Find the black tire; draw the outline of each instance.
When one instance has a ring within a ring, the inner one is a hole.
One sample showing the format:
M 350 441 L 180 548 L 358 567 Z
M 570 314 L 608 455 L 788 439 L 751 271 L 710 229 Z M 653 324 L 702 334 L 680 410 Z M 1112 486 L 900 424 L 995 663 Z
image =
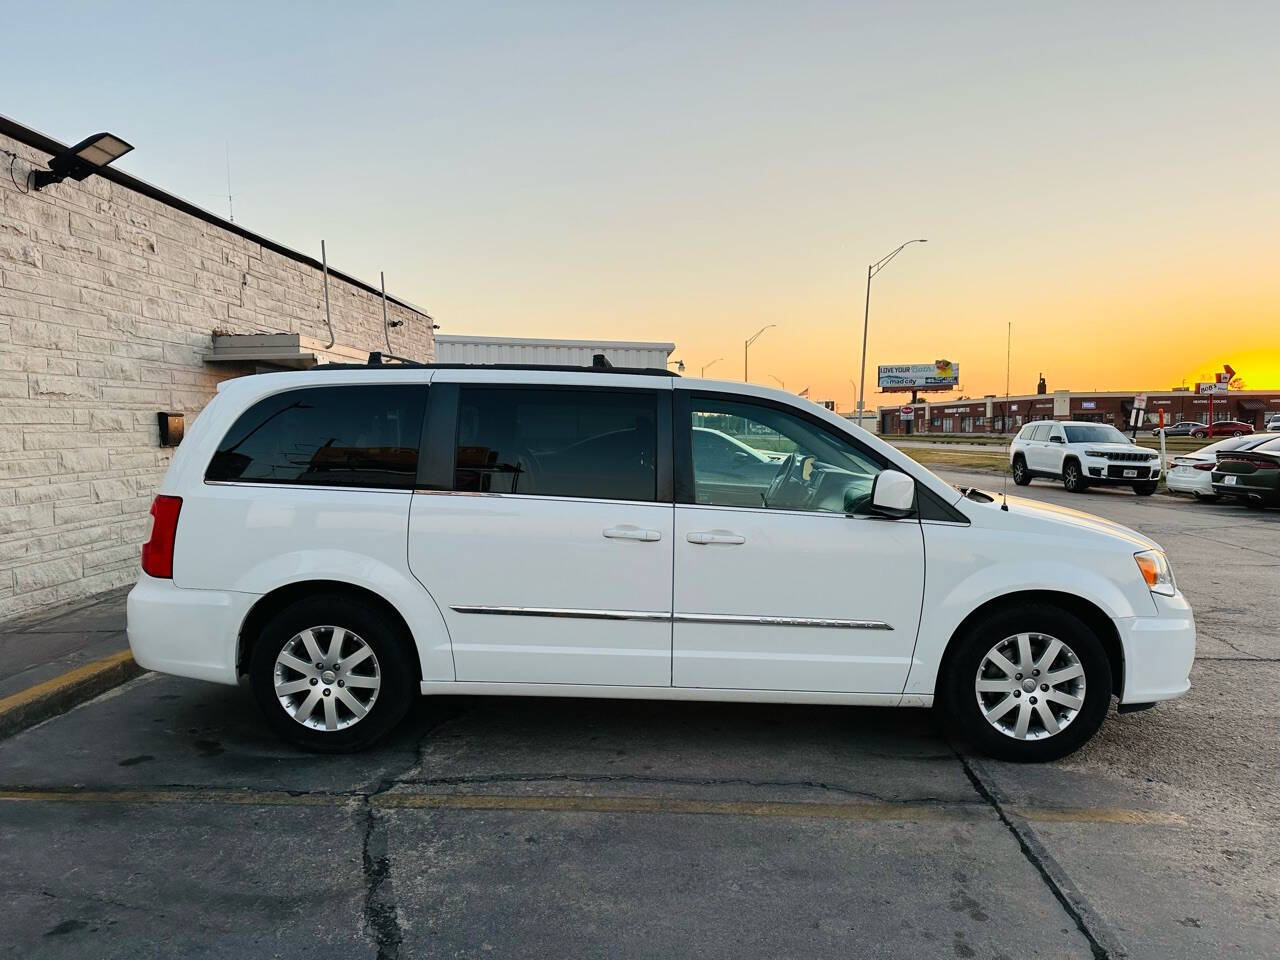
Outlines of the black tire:
M 1245 506 L 1249 509 L 1254 510 L 1262 510 L 1266 505 L 1264 501 L 1258 498 L 1252 496 L 1243 498 Z
M 1233 438 L 1234 437 L 1239 437 L 1244 435 L 1243 431 L 1239 431 L 1237 430 L 1232 433 Z
M 1147 481 L 1133 484 L 1133 490 L 1136 495 L 1141 496 L 1149 496 L 1155 493 L 1157 488 L 1157 481 Z
M 1063 609 L 1047 604 L 1027 604 L 998 611 L 980 620 L 953 641 L 956 645 L 946 659 L 945 674 L 939 678 L 938 688 L 944 710 L 969 741 L 983 753 L 996 759 L 1014 762 L 1043 762 L 1058 759 L 1076 751 L 1096 733 L 1108 713 L 1112 692 L 1112 670 L 1102 643 L 1083 621 Z M 999 730 L 986 720 L 974 685 L 986 654 L 1002 639 L 1029 632 L 1046 634 L 1062 641 L 1074 652 L 1084 670 L 1084 701 L 1074 718 L 1058 733 L 1041 739 L 1017 739 Z
M 268 621 L 254 644 L 248 665 L 251 690 L 270 727 L 283 739 L 306 750 L 322 753 L 347 753 L 366 749 L 390 733 L 405 715 L 412 702 L 418 674 L 410 653 L 412 643 L 402 627 L 376 606 L 355 598 L 316 595 L 295 601 Z M 307 727 L 288 713 L 275 692 L 276 662 L 284 647 L 303 630 L 325 626 L 340 627 L 357 635 L 373 650 L 380 684 L 366 714 L 343 729 L 328 731 Z
M 1026 486 L 1030 484 L 1032 477 L 1022 454 L 1017 454 L 1014 459 L 1012 466 L 1013 479 L 1016 486 Z
M 1197 431 L 1192 431 L 1191 436 L 1197 439 L 1205 439 L 1208 435 L 1206 431 L 1200 430 L 1195 430 Z
M 1194 491 L 1193 496 L 1196 501 L 1202 503 L 1216 503 L 1221 499 L 1219 495 L 1215 494 L 1204 494 Z
M 1087 489 L 1088 485 L 1079 462 L 1073 459 L 1069 459 L 1064 462 L 1062 477 L 1064 489 L 1072 493 L 1082 493 Z

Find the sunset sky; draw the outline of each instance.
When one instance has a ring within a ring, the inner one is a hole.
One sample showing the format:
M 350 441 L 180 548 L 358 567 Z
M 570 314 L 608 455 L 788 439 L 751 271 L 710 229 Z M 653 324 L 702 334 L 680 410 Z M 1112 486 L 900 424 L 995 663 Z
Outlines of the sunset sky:
M 136 145 L 122 168 L 224 215 L 228 142 L 236 221 L 307 253 L 326 240 L 331 264 L 370 280 L 385 269 L 389 290 L 430 309 L 446 333 L 673 340 L 690 373 L 721 357 L 707 375 L 741 378 L 743 340 L 768 322 L 778 324 L 751 348 L 751 378 L 851 406 L 860 353 L 866 265 L 911 237 L 930 241 L 909 247 L 873 281 L 868 383 L 877 363 L 959 362 L 964 394 L 1004 392 L 1006 323 L 1013 321 L 1012 392 L 1031 392 L 1041 371 L 1052 389 L 1166 388 L 1207 376 L 1228 360 L 1252 388 L 1280 386 L 1280 3 L 1251 3 L 472 3 L 26 3 L 6 10 L 6 84 L 3 113 L 68 142 L 106 128 Z

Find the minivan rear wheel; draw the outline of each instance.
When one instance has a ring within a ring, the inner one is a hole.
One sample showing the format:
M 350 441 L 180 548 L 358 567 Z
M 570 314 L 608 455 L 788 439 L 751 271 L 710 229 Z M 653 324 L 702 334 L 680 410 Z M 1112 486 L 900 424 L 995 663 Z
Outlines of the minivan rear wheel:
M 959 638 L 941 685 L 945 707 L 955 723 L 982 752 L 997 759 L 1016 762 L 1040 762 L 1058 759 L 1075 751 L 1095 734 L 1106 716 L 1112 693 L 1112 675 L 1109 661 L 1100 640 L 1081 620 L 1065 610 L 1050 605 L 1030 604 L 994 613 L 973 625 Z
M 286 741 L 315 752 L 342 753 L 365 749 L 387 735 L 405 715 L 411 703 L 415 674 L 408 656 L 408 644 L 402 628 L 374 606 L 353 598 L 317 596 L 298 600 L 279 612 L 265 625 L 252 650 L 248 671 L 252 692 L 270 726 Z

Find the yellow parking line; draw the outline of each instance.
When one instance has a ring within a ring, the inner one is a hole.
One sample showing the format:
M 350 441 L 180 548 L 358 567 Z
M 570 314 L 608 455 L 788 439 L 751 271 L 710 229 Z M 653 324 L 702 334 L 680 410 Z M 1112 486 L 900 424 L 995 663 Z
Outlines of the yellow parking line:
M 982 816 L 986 808 L 977 802 L 970 804 L 874 803 L 841 804 L 771 801 L 709 801 L 643 796 L 545 795 L 500 795 L 392 793 L 376 795 L 370 802 L 381 807 L 425 809 L 605 813 L 642 813 L 746 816 L 773 818 L 810 818 L 866 821 L 873 820 L 938 820 Z
M 371 805 L 385 809 L 624 814 L 673 814 L 854 821 L 912 821 L 977 820 L 991 815 L 990 807 L 979 801 L 938 804 L 913 802 L 893 803 L 827 803 L 788 801 L 716 801 L 647 796 L 616 796 L 545 794 L 522 795 L 396 792 L 376 794 L 368 798 Z M 340 806 L 356 804 L 365 799 L 362 794 L 221 789 L 217 788 L 88 790 L 30 789 L 0 789 L 0 801 L 84 804 L 278 806 Z M 1130 826 L 1185 826 L 1185 818 L 1175 813 L 1117 808 L 1055 808 L 1011 806 L 1008 811 L 1034 823 L 1085 823 Z

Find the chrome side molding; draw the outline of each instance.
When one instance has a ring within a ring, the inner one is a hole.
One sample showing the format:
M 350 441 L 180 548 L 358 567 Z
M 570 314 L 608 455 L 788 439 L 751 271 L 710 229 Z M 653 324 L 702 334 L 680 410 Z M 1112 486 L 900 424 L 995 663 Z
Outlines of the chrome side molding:
M 894 630 L 891 625 L 883 621 L 824 618 L 813 618 L 778 616 L 731 615 L 693 613 L 676 613 L 673 618 L 677 622 L 750 625 L 787 626 L 824 628 L 873 630 Z
M 451 605 L 455 613 L 512 616 L 550 617 L 575 619 L 621 620 L 687 623 L 775 626 L 892 631 L 893 627 L 885 621 L 870 620 L 691 613 L 671 613 L 647 611 L 570 608 L 471 605 Z
M 512 606 L 460 605 L 452 605 L 451 609 L 457 613 L 514 616 L 551 617 L 577 619 L 663 621 L 669 621 L 671 617 L 670 613 L 646 611 Z

